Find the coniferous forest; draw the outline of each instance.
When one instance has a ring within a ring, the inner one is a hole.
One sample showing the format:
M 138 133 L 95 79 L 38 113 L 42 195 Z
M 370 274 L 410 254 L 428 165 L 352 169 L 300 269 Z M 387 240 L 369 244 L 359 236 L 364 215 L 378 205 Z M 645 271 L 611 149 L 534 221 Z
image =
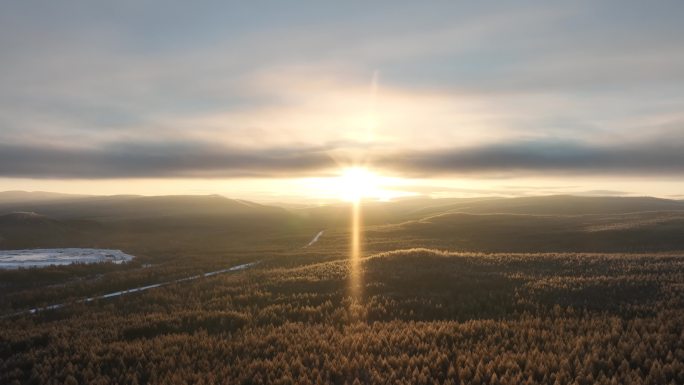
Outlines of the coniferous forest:
M 0 320 L 0 384 L 524 384 L 684 384 L 684 261 L 678 254 L 488 253 L 454 253 L 418 248 L 375 254 L 352 264 L 346 257 L 321 262 L 310 254 L 294 255 L 285 264 L 282 258 L 264 258 L 253 268 L 170 285 L 117 298 L 70 304 L 58 309 L 11 316 Z M 44 305 L 54 298 L 78 298 L 83 292 L 114 290 L 118 280 L 80 276 L 78 283 L 32 287 L 24 282 L 5 283 L 2 306 L 6 314 L 24 304 Z M 142 266 L 101 266 L 97 276 L 130 276 L 129 280 L 160 278 Z M 61 275 L 79 276 L 82 266 L 43 269 L 46 281 Z M 158 274 L 174 275 L 173 269 Z M 23 272 L 4 272 L 5 276 Z

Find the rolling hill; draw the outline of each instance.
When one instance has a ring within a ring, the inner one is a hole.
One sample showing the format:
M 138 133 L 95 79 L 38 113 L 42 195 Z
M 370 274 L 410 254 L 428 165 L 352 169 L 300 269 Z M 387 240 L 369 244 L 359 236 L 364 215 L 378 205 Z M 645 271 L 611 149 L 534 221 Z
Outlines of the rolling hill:
M 363 202 L 366 248 L 370 252 L 384 252 L 394 248 L 423 247 L 476 251 L 609 251 L 630 252 L 684 250 L 684 202 L 650 197 L 605 197 L 543 196 L 519 198 L 438 199 L 416 198 L 385 202 Z M 0 200 L 0 214 L 33 212 L 34 216 L 11 214 L 0 227 L 1 247 L 55 247 L 59 245 L 142 248 L 146 250 L 195 250 L 207 248 L 218 250 L 238 249 L 256 243 L 272 249 L 295 248 L 305 244 L 318 231 L 326 228 L 326 236 L 308 252 L 337 249 L 349 241 L 350 204 L 337 204 L 313 207 L 275 207 L 216 195 L 196 196 L 72 196 L 46 200 L 44 193 L 30 201 L 31 192 L 18 202 L 13 192 L 14 199 Z

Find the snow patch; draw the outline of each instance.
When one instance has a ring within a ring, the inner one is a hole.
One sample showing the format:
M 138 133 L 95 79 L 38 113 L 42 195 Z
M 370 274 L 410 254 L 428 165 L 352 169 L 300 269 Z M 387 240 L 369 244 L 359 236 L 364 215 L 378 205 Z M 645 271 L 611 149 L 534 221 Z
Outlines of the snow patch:
M 107 249 L 75 248 L 60 248 L 58 249 L 33 249 L 11 250 L 0 250 L 0 269 L 13 269 L 35 267 L 43 267 L 55 265 L 68 265 L 78 263 L 88 264 L 106 262 L 119 264 L 130 261 L 134 258 L 133 256 L 122 252 L 121 250 Z

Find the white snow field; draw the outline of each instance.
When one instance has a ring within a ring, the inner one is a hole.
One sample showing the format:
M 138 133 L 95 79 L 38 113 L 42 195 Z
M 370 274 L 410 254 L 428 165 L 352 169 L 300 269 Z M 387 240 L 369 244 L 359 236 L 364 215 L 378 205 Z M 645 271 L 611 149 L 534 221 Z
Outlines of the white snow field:
M 42 267 L 56 265 L 66 265 L 78 263 L 87 264 L 106 262 L 119 264 L 132 260 L 134 257 L 119 250 L 109 249 L 73 248 L 58 248 L 56 249 L 33 249 L 11 250 L 0 250 L 0 269 L 13 269 L 35 267 Z

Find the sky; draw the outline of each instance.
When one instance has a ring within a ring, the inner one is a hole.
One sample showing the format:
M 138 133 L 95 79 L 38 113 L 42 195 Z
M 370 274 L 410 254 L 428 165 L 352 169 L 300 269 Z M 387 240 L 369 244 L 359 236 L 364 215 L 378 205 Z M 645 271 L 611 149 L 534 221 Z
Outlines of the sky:
M 370 194 L 382 199 L 411 195 L 444 196 L 517 196 L 566 193 L 590 195 L 646 195 L 684 199 L 684 1 L 480 1 L 383 2 L 273 1 L 63 1 L 13 1 L 0 3 L 0 190 L 37 190 L 89 194 L 214 194 L 260 201 L 304 200 L 321 202 L 338 198 L 346 169 L 353 167 L 369 169 L 363 180 Z

